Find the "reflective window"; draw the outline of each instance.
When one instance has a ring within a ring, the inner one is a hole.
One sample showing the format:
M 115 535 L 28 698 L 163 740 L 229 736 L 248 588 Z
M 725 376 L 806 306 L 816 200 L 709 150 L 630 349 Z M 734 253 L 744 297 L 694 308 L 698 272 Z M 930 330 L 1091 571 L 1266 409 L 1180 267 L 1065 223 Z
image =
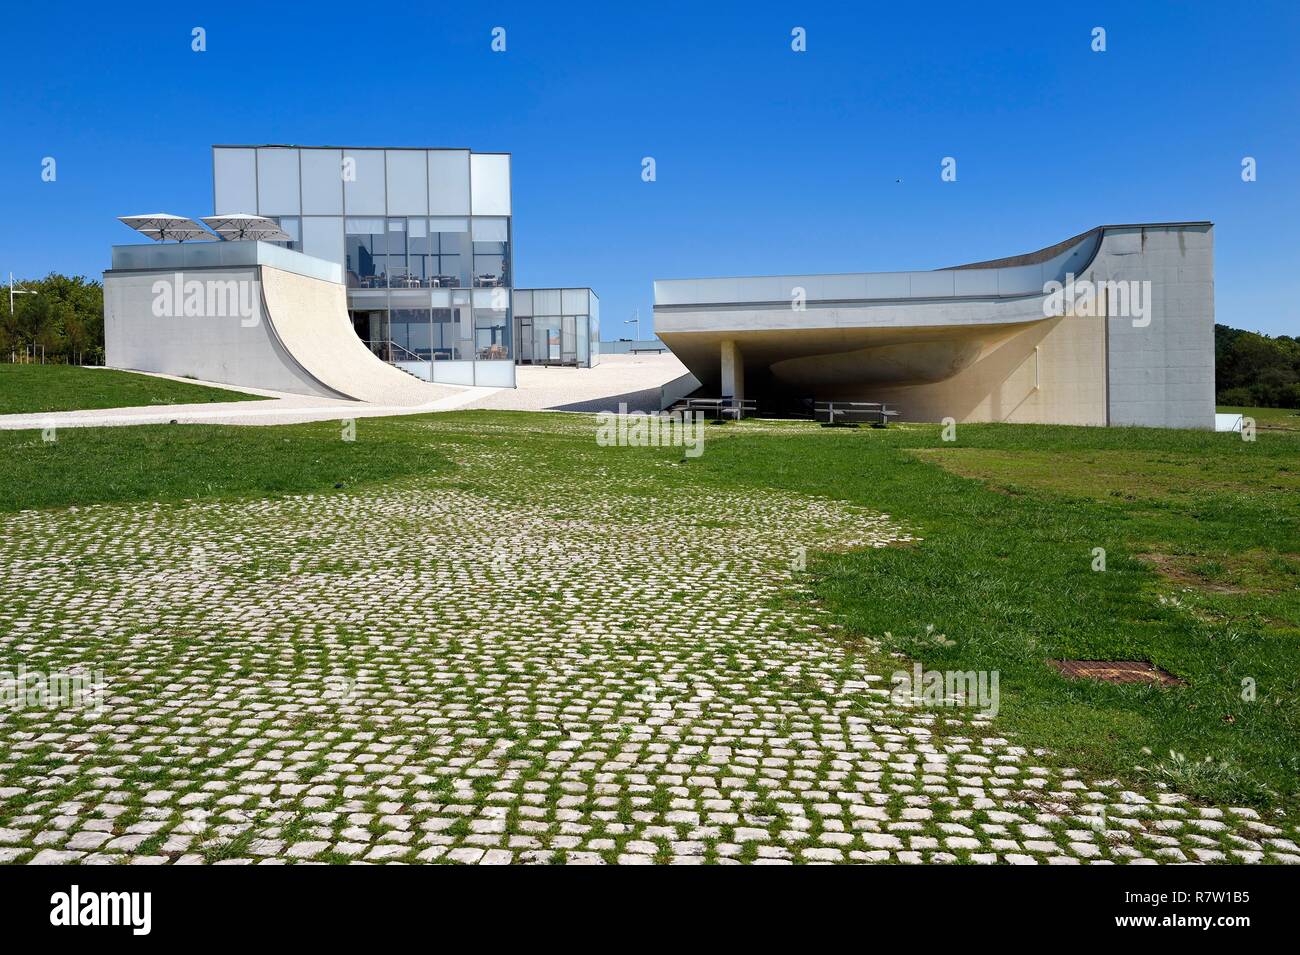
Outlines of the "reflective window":
M 429 220 L 431 250 L 437 254 L 436 271 L 431 273 L 433 287 L 452 288 L 462 288 L 471 286 L 469 274 L 471 255 L 469 241 L 469 221 L 463 217 L 434 217 Z
M 345 221 L 345 267 L 348 287 L 371 288 L 383 288 L 386 284 L 386 257 L 384 253 L 387 247 L 386 226 L 383 217 L 347 217 Z
M 599 361 L 599 315 L 586 313 L 589 307 L 594 311 L 597 307 L 597 299 L 588 289 L 532 289 L 514 291 L 513 296 L 516 307 L 518 341 L 515 345 L 515 356 L 520 363 L 577 365 L 588 368 Z
M 282 231 L 291 236 L 291 241 L 273 243 L 299 252 L 303 251 L 301 225 L 301 218 L 294 216 L 282 216 L 278 217 L 272 217 L 277 223 Z
M 579 366 L 589 366 L 590 342 L 588 330 L 588 319 L 584 316 L 579 316 L 576 320 L 576 342 L 577 350 L 576 359 Z
M 451 308 L 434 308 L 432 315 L 431 338 L 431 347 L 434 360 L 448 360 L 454 357 L 455 350 L 455 334 L 453 324 L 453 313 Z
M 474 308 L 474 329 L 475 357 L 486 360 L 497 359 L 506 359 L 510 358 L 509 343 L 508 312 L 504 309 Z
M 475 217 L 472 221 L 474 287 L 507 287 L 511 284 L 509 274 L 509 252 L 508 248 L 509 232 L 508 219 L 501 217 Z
M 408 273 L 406 255 L 407 250 L 406 223 L 405 218 L 390 218 L 387 223 L 386 272 L 389 286 L 393 288 L 412 287 Z
M 427 220 L 423 218 L 412 218 L 408 220 L 407 237 L 407 275 L 413 287 L 429 287 L 429 277 L 437 273 L 436 249 L 431 247 Z
M 389 361 L 404 361 L 429 360 L 431 352 L 430 345 L 430 310 L 426 308 L 392 308 L 389 313 L 390 347 L 393 356 Z

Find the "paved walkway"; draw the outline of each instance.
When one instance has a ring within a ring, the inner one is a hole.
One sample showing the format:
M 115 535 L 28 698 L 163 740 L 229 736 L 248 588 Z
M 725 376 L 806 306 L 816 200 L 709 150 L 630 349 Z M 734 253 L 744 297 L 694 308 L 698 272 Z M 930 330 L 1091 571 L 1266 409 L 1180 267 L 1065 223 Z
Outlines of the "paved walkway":
M 0 670 L 102 673 L 102 694 L 77 706 L 0 708 L 0 863 L 244 863 L 310 861 L 503 863 L 923 863 L 1300 862 L 1295 836 L 1243 808 L 1196 808 L 1171 791 L 1149 797 L 1079 774 L 998 734 L 997 723 L 966 709 L 914 707 L 891 699 L 888 679 L 845 651 L 819 609 L 779 599 L 800 583 L 793 559 L 805 547 L 883 546 L 911 538 L 887 517 L 835 502 L 778 493 L 697 488 L 656 496 L 655 475 L 617 486 L 581 468 L 550 484 L 509 441 L 461 444 L 461 472 L 353 492 L 252 501 L 96 506 L 8 515 L 0 546 Z M 591 423 L 575 418 L 537 421 L 573 438 Z
M 174 423 L 181 424 L 272 425 L 336 419 L 418 414 L 472 408 L 503 410 L 618 411 L 621 402 L 630 410 L 658 411 L 660 387 L 686 371 L 672 354 L 638 356 L 612 355 L 594 369 L 519 366 L 517 370 L 518 388 L 425 386 L 437 399 L 418 405 L 391 405 L 306 396 L 161 375 L 155 377 L 258 395 L 267 400 L 119 408 L 28 414 L 0 415 L 0 430 L 118 426 Z
M 620 404 L 625 404 L 628 411 L 659 411 L 660 390 L 663 385 L 688 372 L 685 366 L 671 353 L 605 356 L 595 368 L 517 366 L 517 389 L 506 389 L 475 399 L 468 407 L 504 410 L 546 410 L 581 412 L 618 411 Z

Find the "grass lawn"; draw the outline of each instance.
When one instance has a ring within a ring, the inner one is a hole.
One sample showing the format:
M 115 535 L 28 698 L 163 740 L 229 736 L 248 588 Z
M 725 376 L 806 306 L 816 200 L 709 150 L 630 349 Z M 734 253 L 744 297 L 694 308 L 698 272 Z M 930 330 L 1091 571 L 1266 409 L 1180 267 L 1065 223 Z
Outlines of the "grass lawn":
M 1293 409 L 1263 408 L 1255 408 L 1236 406 L 1217 406 L 1216 411 L 1220 413 L 1233 413 L 1246 415 L 1255 419 L 1257 429 L 1263 429 L 1300 430 L 1300 411 Z
M 36 365 L 0 364 L 0 414 L 34 413 L 177 404 L 187 404 L 261 399 L 257 396 L 196 384 L 184 383 L 142 374 L 115 370 L 62 365 Z
M 434 472 L 450 478 L 452 487 L 486 496 L 523 493 L 493 470 L 493 450 L 503 447 L 527 461 L 530 481 L 558 488 L 581 475 L 591 510 L 599 510 L 602 486 L 643 503 L 647 525 L 683 491 L 788 492 L 840 500 L 885 513 L 920 539 L 908 545 L 810 554 L 806 587 L 781 599 L 817 603 L 841 626 L 843 652 L 900 668 L 860 637 L 940 670 L 997 670 L 1002 705 L 994 728 L 1027 746 L 1051 748 L 1066 765 L 1140 789 L 1159 781 L 1205 801 L 1297 812 L 1300 757 L 1300 431 L 1262 428 L 1253 444 L 1236 434 L 1004 425 L 959 425 L 956 442 L 944 443 L 937 425 L 901 425 L 887 430 L 826 429 L 799 422 L 747 422 L 710 427 L 704 455 L 686 460 L 678 449 L 598 447 L 590 417 L 511 413 L 465 412 L 362 421 L 355 444 L 341 441 L 336 423 L 267 428 L 153 427 L 60 430 L 58 442 L 46 445 L 34 432 L 0 433 L 0 511 L 114 502 L 262 496 L 301 491 L 332 493 Z M 1160 688 L 1067 680 L 1046 663 L 1056 658 L 1145 660 L 1176 675 L 1185 685 Z
M 1248 444 L 1237 435 L 1138 429 L 1084 429 L 987 425 L 960 427 L 957 443 L 944 445 L 932 427 L 910 426 L 819 443 L 793 437 L 761 449 L 727 441 L 709 461 L 737 478 L 868 502 L 915 527 L 924 542 L 909 547 L 831 555 L 814 564 L 813 590 L 853 633 L 888 637 L 886 644 L 939 670 L 998 670 L 1002 694 L 1001 728 L 1064 753 L 1088 771 L 1133 779 L 1136 766 L 1196 797 L 1254 805 L 1295 805 L 1300 755 L 1300 435 L 1273 431 Z M 1186 686 L 1166 688 L 1071 681 L 1054 672 L 1047 659 L 1147 660 L 1185 680 Z M 1097 547 L 1105 550 L 1105 570 L 1093 570 Z M 856 438 L 858 455 L 844 454 Z

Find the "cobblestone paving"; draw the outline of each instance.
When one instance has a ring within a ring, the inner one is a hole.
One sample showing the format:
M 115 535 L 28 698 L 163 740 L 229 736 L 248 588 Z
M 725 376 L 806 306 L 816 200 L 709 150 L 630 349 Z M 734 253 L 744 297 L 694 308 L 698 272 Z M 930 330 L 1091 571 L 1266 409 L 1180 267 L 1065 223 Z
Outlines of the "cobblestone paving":
M 653 482 L 612 491 L 600 472 L 577 477 L 565 489 L 530 485 L 526 462 L 486 454 L 461 464 L 500 475 L 500 494 L 432 477 L 370 490 L 252 502 L 91 507 L 8 516 L 0 546 L 0 669 L 105 671 L 102 707 L 0 710 L 0 861 L 46 863 L 450 862 L 455 863 L 1020 863 L 1300 861 L 1294 836 L 1244 808 L 1198 809 L 1171 792 L 1145 797 L 1106 781 L 1091 781 L 997 735 L 997 725 L 966 710 L 909 708 L 891 702 L 880 656 L 850 655 L 815 605 L 790 600 L 799 548 L 885 546 L 907 536 L 885 517 L 831 502 L 780 495 L 693 490 L 655 497 Z

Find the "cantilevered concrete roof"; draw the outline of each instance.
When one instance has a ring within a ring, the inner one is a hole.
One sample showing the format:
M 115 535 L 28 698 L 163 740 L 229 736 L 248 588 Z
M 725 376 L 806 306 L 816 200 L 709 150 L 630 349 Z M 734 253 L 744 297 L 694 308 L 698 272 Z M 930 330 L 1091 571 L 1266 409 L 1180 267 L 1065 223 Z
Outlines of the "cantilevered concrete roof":
M 1102 225 L 1041 250 L 994 260 L 929 271 L 810 274 L 658 280 L 654 281 L 656 311 L 695 310 L 701 307 L 776 307 L 788 309 L 799 289 L 806 303 L 849 304 L 887 301 L 998 298 L 1041 294 L 1045 283 L 1064 280 L 1067 273 L 1080 274 L 1094 258 L 1104 231 L 1212 225 L 1209 221 Z

